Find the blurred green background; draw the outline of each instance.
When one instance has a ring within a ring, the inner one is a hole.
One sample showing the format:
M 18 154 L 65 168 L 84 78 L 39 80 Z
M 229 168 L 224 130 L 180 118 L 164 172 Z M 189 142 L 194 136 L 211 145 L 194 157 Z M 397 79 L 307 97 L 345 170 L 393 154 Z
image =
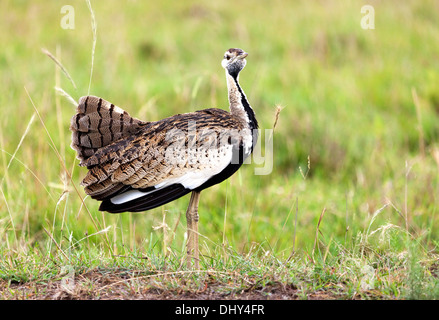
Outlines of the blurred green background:
M 91 1 L 98 27 L 90 94 L 100 96 L 127 110 L 134 117 L 152 122 L 171 115 L 211 107 L 228 108 L 224 71 L 220 64 L 224 51 L 233 46 L 249 51 L 248 64 L 239 79 L 263 129 L 272 129 L 277 105 L 282 108 L 273 138 L 273 171 L 268 175 L 254 175 L 255 164 L 246 165 L 228 181 L 202 192 L 200 206 L 200 227 L 202 252 L 223 241 L 243 252 L 255 241 L 278 253 L 289 255 L 293 249 L 308 251 L 313 247 L 319 215 L 325 212 L 319 228 L 324 242 L 332 240 L 344 243 L 369 226 L 373 214 L 381 208 L 372 228 L 391 224 L 422 238 L 428 248 L 435 249 L 439 238 L 439 58 L 439 2 L 435 1 L 240 1 Z M 93 42 L 90 12 L 85 1 L 0 1 L 0 40 L 0 150 L 0 247 L 27 248 L 50 241 L 49 234 L 61 245 L 69 239 L 79 239 L 109 227 L 108 232 L 86 238 L 89 243 L 102 244 L 106 236 L 114 251 L 167 245 L 178 250 L 183 246 L 188 196 L 146 213 L 113 215 L 97 211 L 99 203 L 86 197 L 87 213 L 74 186 L 85 196 L 79 184 L 86 172 L 78 163 L 70 146 L 69 122 L 76 108 L 55 93 L 54 86 L 58 84 L 76 100 L 88 93 Z M 367 3 L 375 8 L 375 30 L 361 28 L 361 9 Z M 62 29 L 63 5 L 74 7 L 74 30 Z M 45 48 L 58 58 L 71 75 L 77 88 L 59 71 L 54 62 L 40 51 Z M 162 226 L 163 220 L 170 227 L 164 235 Z M 66 178 L 63 162 L 73 178 Z M 31 98 L 45 126 L 35 113 Z M 60 153 L 63 163 L 57 157 L 55 148 Z

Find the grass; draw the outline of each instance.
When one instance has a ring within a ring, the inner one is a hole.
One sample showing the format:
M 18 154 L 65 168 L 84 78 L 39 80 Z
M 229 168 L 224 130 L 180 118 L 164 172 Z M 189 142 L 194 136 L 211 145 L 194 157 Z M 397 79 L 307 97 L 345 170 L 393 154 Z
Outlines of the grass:
M 0 10 L 9 14 L 0 21 L 1 29 L 15 31 L 0 33 L 4 49 L 0 54 L 0 104 L 3 116 L 0 121 L 0 296 L 4 299 L 190 298 L 341 299 L 435 299 L 439 298 L 438 257 L 439 134 L 438 53 L 437 6 L 436 1 L 370 2 L 375 8 L 375 30 L 364 30 L 360 27 L 361 7 L 356 1 L 319 3 L 306 1 L 290 3 L 273 1 L 268 8 L 249 1 L 204 3 L 188 2 L 130 2 L 126 4 L 92 2 L 94 25 L 87 2 L 75 2 L 75 29 L 61 29 L 61 3 L 2 1 Z M 75 108 L 53 88 L 61 88 L 76 100 L 89 92 L 106 98 L 140 119 L 157 120 L 173 114 L 215 106 L 227 108 L 226 86 L 220 62 L 223 52 L 230 47 L 241 47 L 250 53 L 247 64 L 240 81 L 256 113 L 262 129 L 276 128 L 273 134 L 273 171 L 268 175 L 254 175 L 257 164 L 246 165 L 230 179 L 201 193 L 200 215 L 201 272 L 194 272 L 185 268 L 185 210 L 189 199 L 183 198 L 147 213 L 114 215 L 98 212 L 98 203 L 86 197 L 79 183 L 85 174 L 70 147 L 69 122 Z

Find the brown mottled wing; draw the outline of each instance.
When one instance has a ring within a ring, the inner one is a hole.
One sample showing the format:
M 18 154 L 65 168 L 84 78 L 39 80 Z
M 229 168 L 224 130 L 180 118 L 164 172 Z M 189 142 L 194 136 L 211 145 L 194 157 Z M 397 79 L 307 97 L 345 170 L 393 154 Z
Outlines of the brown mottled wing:
M 132 118 L 127 112 L 101 98 L 93 96 L 80 97 L 77 113 L 72 117 L 70 128 L 72 132 L 72 148 L 77 151 L 77 156 L 80 161 L 80 165 L 85 165 L 87 159 L 95 154 L 99 149 L 109 145 L 122 138 L 125 138 L 137 133 L 146 123 L 137 119 Z

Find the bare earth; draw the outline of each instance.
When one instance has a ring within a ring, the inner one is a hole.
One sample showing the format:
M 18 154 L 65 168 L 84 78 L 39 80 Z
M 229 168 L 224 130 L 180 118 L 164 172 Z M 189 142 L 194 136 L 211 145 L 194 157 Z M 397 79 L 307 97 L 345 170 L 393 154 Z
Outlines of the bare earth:
M 255 285 L 249 285 L 243 289 L 233 290 L 225 284 L 208 278 L 197 286 L 185 283 L 179 283 L 173 289 L 161 288 L 160 279 L 152 279 L 147 276 L 131 275 L 125 271 L 103 272 L 99 270 L 94 270 L 71 277 L 67 276 L 54 280 L 20 283 L 14 282 L 0 281 L 0 299 L 27 300 L 295 300 L 299 299 L 318 300 L 339 299 L 333 292 L 315 292 L 306 296 L 300 295 L 297 288 L 291 284 L 273 283 L 265 286 Z

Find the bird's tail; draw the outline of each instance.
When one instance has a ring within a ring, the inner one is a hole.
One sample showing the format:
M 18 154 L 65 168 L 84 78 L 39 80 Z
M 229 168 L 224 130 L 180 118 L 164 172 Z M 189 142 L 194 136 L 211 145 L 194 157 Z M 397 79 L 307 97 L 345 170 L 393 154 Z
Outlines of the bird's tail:
M 77 151 L 77 157 L 82 164 L 99 149 L 139 131 L 147 123 L 132 117 L 125 111 L 120 108 L 101 98 L 93 96 L 85 96 L 80 98 L 76 114 L 72 117 L 70 128 L 72 132 L 72 148 Z

